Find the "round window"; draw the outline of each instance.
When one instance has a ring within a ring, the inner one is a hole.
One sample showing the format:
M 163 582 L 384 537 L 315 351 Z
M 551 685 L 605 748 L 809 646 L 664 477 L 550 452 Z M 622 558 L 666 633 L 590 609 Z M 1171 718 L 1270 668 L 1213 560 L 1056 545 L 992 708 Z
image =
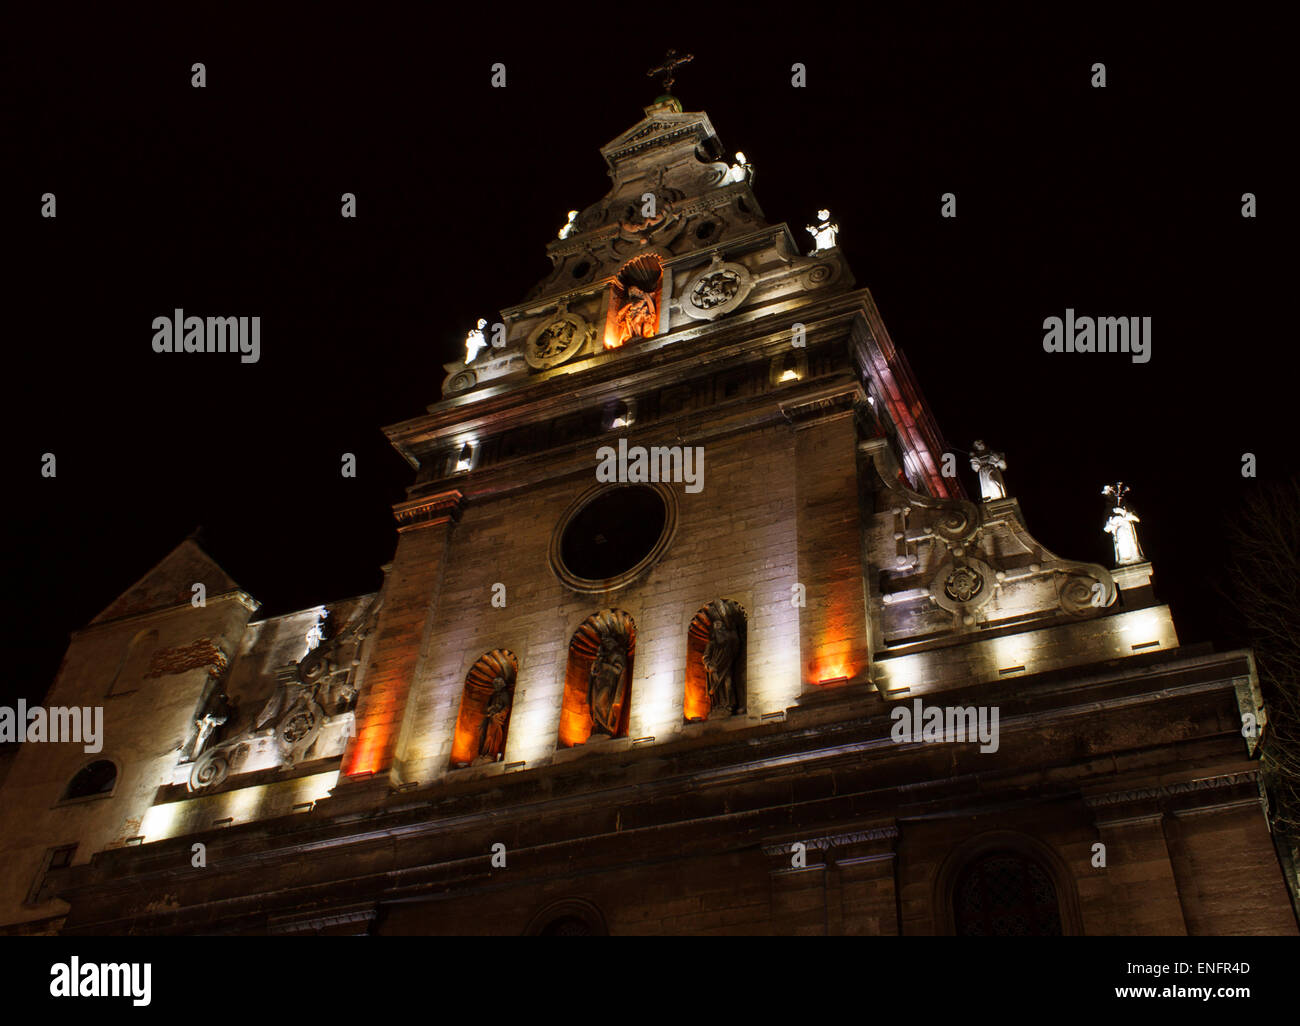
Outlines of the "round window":
M 556 573 L 565 584 L 577 591 L 588 593 L 607 592 L 631 582 L 654 563 L 667 547 L 675 527 L 676 513 L 672 491 L 666 485 L 632 485 L 597 486 L 583 495 L 569 507 L 556 529 L 551 546 L 551 562 Z

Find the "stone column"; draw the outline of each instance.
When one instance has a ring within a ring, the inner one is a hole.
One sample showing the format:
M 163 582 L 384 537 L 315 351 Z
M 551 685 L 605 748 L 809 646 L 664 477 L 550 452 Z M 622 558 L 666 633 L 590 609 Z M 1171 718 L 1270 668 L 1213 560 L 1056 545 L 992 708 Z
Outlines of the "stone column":
M 1164 833 L 1165 814 L 1158 806 L 1159 792 L 1153 788 L 1087 797 L 1084 802 L 1093 810 L 1094 821 L 1105 849 L 1106 866 L 1103 870 L 1110 897 L 1111 919 L 1109 933 L 1119 936 L 1147 935 L 1186 936 L 1188 932 L 1173 866 Z
M 800 610 L 800 657 L 805 690 L 817 688 L 824 681 L 846 676 L 852 683 L 869 680 L 870 661 L 856 461 L 856 432 L 852 410 L 848 408 L 809 417 L 804 423 L 797 423 L 795 454 L 798 580 L 805 588 L 806 607 Z
M 362 691 L 356 709 L 357 734 L 349 743 L 343 759 L 340 785 L 369 784 L 387 787 L 410 690 L 425 637 L 438 606 L 450 532 L 460 513 L 464 496 L 455 489 L 403 503 L 393 507 L 399 533 L 396 554 L 384 585 L 384 596 Z
M 765 844 L 764 852 L 768 856 L 771 882 L 771 930 L 776 935 L 894 936 L 899 934 L 894 865 L 898 829 L 890 825 L 827 836 L 814 836 Z M 802 858 L 796 859 L 796 845 L 802 845 Z

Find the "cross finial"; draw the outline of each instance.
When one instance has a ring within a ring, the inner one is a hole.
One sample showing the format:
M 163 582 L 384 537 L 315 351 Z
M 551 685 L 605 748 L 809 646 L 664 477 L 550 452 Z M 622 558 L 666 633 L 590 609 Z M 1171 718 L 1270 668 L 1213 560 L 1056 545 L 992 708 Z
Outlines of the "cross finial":
M 675 49 L 669 49 L 665 58 L 659 65 L 647 71 L 647 77 L 663 74 L 665 92 L 670 94 L 674 81 L 674 72 L 677 67 L 693 60 L 695 55 L 689 54 L 679 55 Z
M 1107 484 L 1102 491 L 1102 495 L 1111 498 L 1116 506 L 1125 507 L 1125 498 L 1130 490 L 1122 481 L 1118 481 L 1113 484 Z

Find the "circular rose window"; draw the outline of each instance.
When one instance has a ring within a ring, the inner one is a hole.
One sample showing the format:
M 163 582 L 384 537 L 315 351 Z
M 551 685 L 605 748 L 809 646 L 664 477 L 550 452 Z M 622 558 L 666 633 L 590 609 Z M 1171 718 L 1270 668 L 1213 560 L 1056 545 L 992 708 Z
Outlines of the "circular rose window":
M 583 494 L 566 510 L 552 538 L 550 556 L 552 569 L 568 587 L 583 593 L 605 592 L 628 584 L 651 566 L 666 549 L 676 526 L 676 505 L 671 489 L 661 484 L 601 485 Z

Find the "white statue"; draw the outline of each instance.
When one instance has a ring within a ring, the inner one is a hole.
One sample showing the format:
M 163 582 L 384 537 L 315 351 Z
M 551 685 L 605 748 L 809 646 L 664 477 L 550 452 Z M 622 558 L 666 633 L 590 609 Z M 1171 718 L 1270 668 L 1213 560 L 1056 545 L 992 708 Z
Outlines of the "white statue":
M 1007 491 L 1001 471 L 1008 468 L 1003 454 L 988 449 L 982 440 L 976 440 L 973 444 L 970 463 L 972 469 L 978 472 L 983 501 L 1007 498 Z
M 486 318 L 479 318 L 476 328 L 472 329 L 467 333 L 466 344 L 466 364 L 472 363 L 479 351 L 487 347 L 488 343 L 483 329 L 487 326 Z
M 307 651 L 309 652 L 315 649 L 321 642 L 323 638 L 325 625 L 328 615 L 328 611 L 322 610 L 318 615 L 318 619 L 309 630 L 306 635 Z
M 576 222 L 579 212 L 575 210 L 568 211 L 568 221 L 560 230 L 557 237 L 562 240 L 566 239 L 576 232 Z
M 822 208 L 818 213 L 819 224 L 815 226 L 806 226 L 806 230 L 814 236 L 814 252 L 834 248 L 837 244 L 837 237 L 839 230 L 839 226 L 830 222 L 830 211 Z
M 752 183 L 753 177 L 753 168 L 747 161 L 743 152 L 737 151 L 735 155 L 736 162 L 730 168 L 727 175 L 723 180 L 723 184 L 739 183 L 748 180 Z
M 1134 524 L 1140 522 L 1140 518 L 1126 507 L 1125 496 L 1129 490 L 1121 481 L 1113 485 L 1108 485 L 1103 488 L 1102 494 L 1113 499 L 1112 513 L 1105 525 L 1104 530 L 1112 535 L 1115 552 L 1116 566 L 1122 566 L 1142 562 L 1145 558 L 1138 541 Z

